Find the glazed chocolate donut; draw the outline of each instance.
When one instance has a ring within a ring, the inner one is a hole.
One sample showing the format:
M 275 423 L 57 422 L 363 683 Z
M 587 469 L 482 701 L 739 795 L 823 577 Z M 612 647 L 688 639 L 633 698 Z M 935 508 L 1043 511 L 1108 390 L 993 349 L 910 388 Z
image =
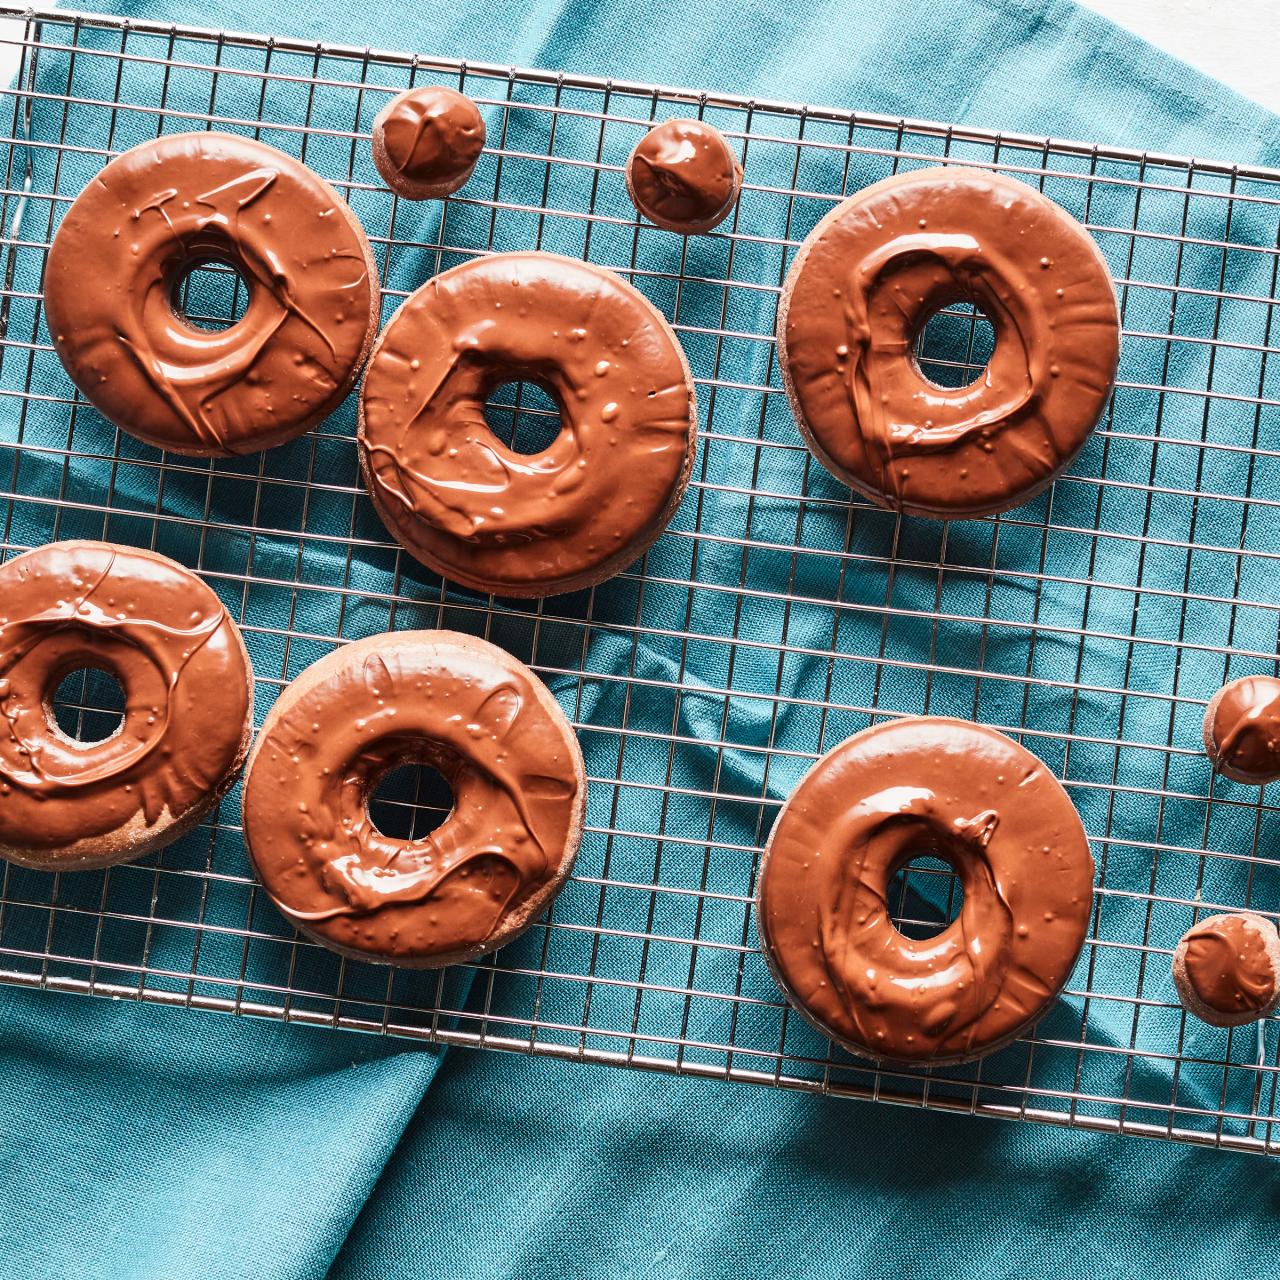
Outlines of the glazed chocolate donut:
M 935 167 L 879 181 L 845 201 L 820 221 L 796 254 L 779 303 L 777 333 L 784 383 L 800 429 L 816 457 L 832 474 L 880 505 L 919 515 L 950 519 L 1000 512 L 1024 503 L 1052 482 L 1073 460 L 1099 420 L 1113 385 L 1120 347 L 1117 303 L 1105 261 L 1089 235 L 1065 212 L 1030 186 L 995 173 Z M 985 311 L 995 332 L 995 348 L 986 372 L 969 386 L 950 390 L 923 376 L 912 353 L 919 334 L 936 311 L 964 299 Z
M 399 543 L 434 571 L 474 589 L 510 596 L 548 595 L 593 585 L 637 559 L 664 529 L 684 492 L 696 445 L 696 406 L 691 376 L 681 346 L 659 312 L 641 294 L 605 269 L 554 254 L 527 252 L 495 255 L 465 263 L 427 282 L 408 299 L 382 332 L 373 352 L 361 394 L 359 444 L 364 476 L 378 514 Z M 484 419 L 484 400 L 498 385 L 515 380 L 534 381 L 552 396 L 560 409 L 562 428 L 550 446 L 533 455 L 519 454 L 497 439 Z
M 198 822 L 232 785 L 247 752 L 252 720 L 252 669 L 238 629 L 213 591 L 180 565 L 151 551 L 96 542 L 55 542 L 0 565 L 0 857 L 41 870 L 80 870 L 129 861 L 165 846 Z M 122 726 L 102 742 L 81 742 L 61 732 L 50 703 L 63 677 L 84 667 L 114 675 L 125 692 Z
M 366 236 L 351 210 L 329 185 L 294 158 L 251 139 L 215 133 L 165 135 L 118 156 L 81 192 L 63 219 L 49 252 L 44 282 L 46 318 L 53 345 L 73 382 L 98 410 L 121 429 L 159 448 L 199 457 L 252 453 L 293 438 L 331 413 L 352 386 L 376 331 L 380 303 L 376 268 Z M 174 299 L 191 270 L 210 261 L 229 265 L 247 288 L 247 310 L 237 322 L 217 333 L 179 316 Z
M 765 850 L 757 897 L 757 922 L 766 958 L 787 997 L 812 1024 L 856 1053 L 885 1062 L 937 1064 L 975 1059 L 1013 1040 L 1041 1015 L 1062 989 L 1085 940 L 1091 905 L 1093 864 L 1082 823 L 1061 785 L 1035 756 L 993 729 L 952 718 L 912 717 L 879 725 L 857 734 L 824 756 L 801 782 L 780 813 Z M 936 936 L 918 942 L 899 932 L 889 916 L 888 893 L 895 873 L 914 858 L 928 854 L 952 865 L 964 891 L 959 915 Z
M 1172 969 L 1175 986 L 1184 1007 L 1208 1024 L 1223 1027 L 1241 1025 L 1269 1015 L 1280 1005 L 1280 936 L 1272 922 L 1251 912 L 1218 914 L 1204 919 L 1184 934 L 1173 954 Z
M 1203 724 L 1205 749 L 1217 771 L 1238 782 L 1260 785 L 1280 779 L 1280 678 L 1258 675 L 1239 678 L 1220 689 L 1209 702 Z
M 670 119 L 652 128 L 633 149 L 624 172 L 628 192 L 637 210 L 656 225 L 683 235 L 709 231 L 729 216 L 738 198 L 742 181 L 742 167 L 722 134 L 712 126 L 700 120 Z
M 389 187 L 406 199 L 442 198 L 461 187 L 469 179 L 484 148 L 486 133 L 484 121 L 475 103 L 457 91 L 437 86 L 424 86 L 403 92 L 386 105 L 375 119 L 372 134 L 374 164 Z
M 582 835 L 586 782 L 578 741 L 551 693 L 523 664 L 484 640 L 454 633 L 423 631 L 377 635 L 338 649 L 316 663 L 285 689 L 265 721 L 250 759 L 244 791 L 244 830 L 255 868 L 272 899 L 288 921 L 324 945 L 351 957 L 414 967 L 436 967 L 461 962 L 502 946 L 529 926 L 567 878 Z M 377 831 L 368 814 L 369 795 L 387 772 L 410 761 L 430 764 L 446 778 L 454 793 L 454 809 L 444 824 L 422 840 L 396 840 Z

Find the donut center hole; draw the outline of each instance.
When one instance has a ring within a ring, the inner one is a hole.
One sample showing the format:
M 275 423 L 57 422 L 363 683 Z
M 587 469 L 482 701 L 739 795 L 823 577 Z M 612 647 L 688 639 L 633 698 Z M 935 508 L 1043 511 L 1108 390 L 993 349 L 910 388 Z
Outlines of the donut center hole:
M 223 331 L 235 325 L 246 313 L 249 301 L 249 289 L 246 280 L 232 264 L 220 260 L 206 259 L 196 261 L 183 268 L 173 281 L 170 300 L 175 315 L 190 327 L 206 331 Z
M 110 673 L 95 668 L 79 668 L 65 675 L 48 701 L 48 711 L 55 727 L 67 738 L 89 745 L 105 741 L 118 732 L 123 724 L 126 705 L 124 689 L 118 679 Z
M 497 385 L 488 395 L 483 409 L 486 422 L 493 434 L 514 452 L 526 455 L 538 454 L 549 448 L 561 431 L 562 424 L 559 406 L 546 389 L 533 381 L 513 380 Z
M 960 880 L 951 864 L 935 856 L 921 855 L 914 857 L 896 872 L 890 883 L 887 899 L 892 924 L 905 936 L 914 940 L 925 940 L 940 934 L 959 915 L 963 901 L 963 890 Z
M 995 332 L 988 314 L 970 300 L 959 299 L 932 310 L 918 330 L 914 353 L 917 369 L 925 380 L 940 388 L 954 390 L 968 387 L 982 380 L 995 351 Z
M 444 824 L 452 811 L 454 799 L 452 789 L 442 774 L 429 764 L 409 763 L 390 769 L 377 781 L 368 798 L 368 814 L 372 825 L 385 837 L 402 840 L 420 840 Z

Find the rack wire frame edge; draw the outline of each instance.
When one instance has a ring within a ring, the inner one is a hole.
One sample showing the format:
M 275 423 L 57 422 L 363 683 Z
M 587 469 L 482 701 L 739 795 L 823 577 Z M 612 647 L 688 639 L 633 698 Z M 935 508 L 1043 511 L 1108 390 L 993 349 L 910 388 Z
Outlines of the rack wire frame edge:
M 379 1020 L 342 1013 L 343 1004 L 364 1004 L 373 1003 L 354 997 L 344 997 L 341 976 L 333 996 L 333 1014 L 317 1011 L 292 1004 L 295 996 L 299 1002 L 316 993 L 308 991 L 286 991 L 278 1004 L 245 998 L 246 990 L 255 989 L 258 985 L 247 981 L 242 972 L 235 998 L 218 997 L 196 990 L 197 984 L 211 982 L 210 976 L 193 971 L 188 975 L 177 975 L 190 981 L 187 991 L 172 991 L 149 986 L 146 980 L 148 968 L 145 958 L 140 971 L 140 981 L 137 987 L 104 980 L 97 975 L 99 970 L 111 970 L 114 966 L 97 956 L 89 967 L 92 975 L 89 979 L 78 979 L 63 973 L 50 972 L 51 963 L 69 958 L 58 956 L 48 947 L 42 956 L 23 956 L 15 952 L 10 955 L 13 960 L 37 960 L 41 962 L 41 969 L 35 973 L 16 965 L 12 968 L 6 966 L 0 973 L 0 979 L 20 985 L 44 987 L 51 990 L 84 991 L 115 997 L 127 997 L 165 1004 L 181 1004 L 189 1007 L 228 1010 L 259 1016 L 282 1018 L 286 1020 L 349 1028 L 355 1030 L 393 1034 L 445 1044 L 473 1045 L 546 1054 L 558 1057 L 612 1064 L 623 1063 L 648 1069 L 670 1071 L 692 1076 L 701 1076 L 756 1083 L 762 1082 L 787 1087 L 827 1093 L 834 1095 L 869 1099 L 929 1107 L 995 1117 L 1043 1120 L 1078 1128 L 1168 1138 L 1238 1150 L 1275 1152 L 1280 1150 L 1280 1145 L 1273 1133 L 1276 1064 L 1264 1058 L 1256 1064 L 1260 1093 L 1251 1110 L 1243 1113 L 1231 1110 L 1224 1105 L 1216 1114 L 1217 1127 L 1208 1129 L 1192 1127 L 1178 1122 L 1179 1115 L 1191 1115 L 1199 1110 L 1195 1108 L 1178 1108 L 1175 1090 L 1168 1107 L 1168 1121 L 1164 1126 L 1132 1118 L 1132 1111 L 1146 1112 L 1162 1110 L 1148 1100 L 1132 1098 L 1127 1091 L 1124 1097 L 1092 1099 L 1084 1089 L 1077 1091 L 1079 1096 L 1073 1101 L 1082 1105 L 1073 1105 L 1067 1112 L 1036 1105 L 1037 1092 L 1031 1082 L 1034 1048 L 1028 1053 L 1025 1079 L 1020 1087 L 1015 1083 L 1000 1083 L 982 1080 L 980 1070 L 975 1080 L 954 1081 L 925 1074 L 878 1072 L 854 1064 L 849 1069 L 851 1075 L 842 1074 L 846 1065 L 829 1060 L 819 1076 L 805 1076 L 786 1074 L 782 1065 L 785 1058 L 785 1044 L 780 1044 L 777 1053 L 761 1052 L 748 1045 L 739 1045 L 731 1039 L 727 1044 L 714 1047 L 727 1052 L 727 1059 L 723 1067 L 713 1063 L 701 1062 L 682 1051 L 703 1048 L 692 1041 L 681 1045 L 681 1052 L 674 1060 L 641 1051 L 640 1047 L 646 1043 L 645 1035 L 637 1034 L 637 1026 L 633 1025 L 629 1035 L 624 1031 L 591 1026 L 585 1017 L 581 1028 L 570 1028 L 581 1032 L 581 1038 L 577 1044 L 558 1043 L 538 1036 L 539 1025 L 536 1016 L 529 1025 L 529 1033 L 526 1037 L 507 1034 L 502 1020 L 498 1018 L 491 1019 L 488 1012 L 488 999 L 492 997 L 494 977 L 493 969 L 488 972 L 488 994 L 485 1012 L 478 1016 L 461 1007 L 454 1007 L 437 997 L 430 1023 L 424 1026 L 394 1017 L 396 1007 L 390 999 L 384 1002 L 384 1016 Z M 750 99 L 732 95 L 705 93 L 611 80 L 596 77 L 572 75 L 547 71 L 526 71 L 514 68 L 475 63 L 468 63 L 442 58 L 430 58 L 400 53 L 362 49 L 346 46 L 206 30 L 200 28 L 172 26 L 163 24 L 114 19 L 98 15 L 68 13 L 52 11 L 44 12 L 16 8 L 0 8 L 0 17 L 13 17 L 25 21 L 23 43 L 24 63 L 40 49 L 49 47 L 42 44 L 41 29 L 44 24 L 73 28 L 76 33 L 74 43 L 78 45 L 79 33 L 82 29 L 117 31 L 122 34 L 122 51 L 120 57 L 124 59 L 124 42 L 131 33 L 161 37 L 170 41 L 187 39 L 196 41 L 217 42 L 219 46 L 235 46 L 262 52 L 275 51 L 313 57 L 318 65 L 322 59 L 330 57 L 360 62 L 366 71 L 372 65 L 384 65 L 390 67 L 410 68 L 415 72 L 431 72 L 464 78 L 470 75 L 487 78 L 495 82 L 504 81 L 509 85 L 539 85 L 555 90 L 557 94 L 566 89 L 582 89 L 608 95 L 625 95 L 651 99 L 654 106 L 676 104 L 695 107 L 701 112 L 714 107 L 746 113 L 749 121 L 754 113 L 767 113 L 785 117 L 823 121 L 847 126 L 850 131 L 861 128 L 886 131 L 897 136 L 899 140 L 908 135 L 945 140 L 947 149 L 942 156 L 949 157 L 952 144 L 963 142 L 972 142 L 993 147 L 998 160 L 1000 149 L 1005 148 L 1041 153 L 1045 158 L 1045 169 L 1051 156 L 1067 156 L 1089 160 L 1094 165 L 1103 160 L 1111 160 L 1138 166 L 1144 171 L 1149 168 L 1162 169 L 1186 169 L 1188 173 L 1215 175 L 1229 180 L 1233 190 L 1236 183 L 1244 179 L 1268 183 L 1280 183 L 1280 171 L 1257 167 L 1235 166 L 1213 161 L 1198 161 L 1187 158 L 1146 153 L 1117 148 L 1100 147 L 1078 142 L 1060 141 L 1026 135 L 996 132 L 963 126 L 950 126 L 921 121 L 900 120 L 854 112 L 814 107 L 805 107 L 784 103 Z M 626 1052 L 615 1051 L 587 1042 L 591 1038 L 597 1038 L 602 1035 L 611 1035 L 630 1045 Z M 741 1065 L 743 1057 L 750 1061 L 754 1058 L 777 1058 L 774 1071 L 759 1071 Z M 19 101 L 26 95 L 25 102 L 30 103 L 32 85 L 20 86 L 15 90 L 11 89 L 0 97 L 0 103 L 6 95 L 13 97 L 16 121 Z M 9 263 L 4 300 L 6 312 L 12 299 L 12 265 L 16 245 L 10 244 L 8 257 Z M 9 234 L 9 201 L 21 199 L 21 194 L 6 181 L 5 206 L 5 232 Z M 1016 1102 L 1004 1103 L 980 1097 L 982 1090 L 1005 1090 Z M 456 601 L 449 601 L 447 608 L 465 608 L 486 613 L 490 623 L 495 615 L 494 606 L 459 605 Z M 166 471 L 176 473 L 182 471 L 182 460 L 156 463 L 162 477 Z M 1104 991 L 1094 991 L 1091 982 L 1082 991 L 1076 990 L 1072 994 L 1088 999 L 1095 996 L 1104 999 L 1109 995 Z M 972 1094 L 970 1102 L 946 1092 L 946 1086 L 954 1085 L 962 1090 L 972 1086 Z M 1261 658 L 1269 656 L 1260 646 L 1252 649 L 1231 650 L 1233 655 L 1238 653 L 1246 657 Z M 1090 1114 L 1085 1107 L 1092 1101 L 1110 1107 L 1113 1114 Z M 1151 389 L 1162 397 L 1166 394 L 1185 391 L 1185 387 L 1165 386 Z M 1000 672 L 982 670 L 977 679 L 984 680 L 1019 677 L 1002 677 Z M 985 627 L 999 625 L 999 620 L 991 617 L 989 615 L 972 619 Z M 11 151 L 24 145 L 15 128 L 14 136 L 7 139 Z M 1265 1111 L 1259 1107 L 1266 1090 L 1264 1083 L 1270 1083 L 1270 1102 Z M 767 378 L 764 385 L 747 389 L 757 391 L 763 396 L 777 390 L 769 386 Z M 682 837 L 660 832 L 652 837 L 660 842 L 673 839 L 678 842 Z M 938 621 L 947 616 L 939 604 L 933 621 L 936 641 Z M 50 907 L 50 937 L 52 935 L 54 912 L 58 910 L 56 892 Z M 887 713 L 873 701 L 866 709 L 872 716 Z M 692 976 L 685 994 L 686 1006 L 696 992 Z M 713 532 L 702 530 L 700 522 L 691 537 L 715 536 Z M 1224 1072 L 1239 1064 L 1231 1063 L 1229 1050 L 1221 1065 Z M 942 671 L 941 665 L 933 662 L 932 657 L 926 665 L 931 675 L 936 671 Z M 1252 853 L 1239 855 L 1219 855 L 1240 857 L 1248 860 L 1257 861 L 1256 845 Z M 20 548 L 16 544 L 12 544 L 6 539 L 3 550 L 7 555 Z M 1100 839 L 1104 845 L 1113 845 L 1112 833 L 1109 829 Z M 23 495 L 15 491 L 2 496 L 11 504 Z M 9 901 L 6 876 L 6 890 L 0 897 L 0 912 Z M 1021 733 L 1034 732 L 1024 723 L 1010 727 Z M 467 1021 L 479 1022 L 480 1029 L 474 1032 L 464 1028 Z M 1122 700 L 1138 691 L 1126 687 L 1119 691 Z M 539 981 L 554 976 L 544 963 Z M 109 501 L 103 513 L 105 522 L 114 514 Z M 825 499 L 809 497 L 805 490 L 802 502 L 821 502 Z M 358 93 L 368 87 L 353 82 L 350 87 Z M 1190 598 L 1189 587 L 1183 594 L 1184 617 L 1187 602 Z M 725 742 L 722 734 L 722 740 L 717 744 L 721 751 L 734 744 Z M 1180 1066 L 1183 1058 L 1180 1035 L 1177 1056 Z M 899 145 L 897 150 L 902 158 L 911 155 Z M 1086 1049 L 1102 1046 L 1086 1046 L 1082 1041 L 1079 1050 L 1082 1056 Z M 1260 413 L 1265 404 L 1260 395 L 1256 404 Z M 486 966 L 478 966 L 478 977 L 483 979 Z M 778 243 L 788 245 L 793 243 L 789 237 L 783 237 Z M 751 129 L 749 124 L 744 133 L 744 139 L 751 139 Z M 691 573 L 689 587 L 702 585 L 692 580 L 697 576 Z M 719 338 L 727 338 L 729 334 L 722 325 Z M 939 576 L 945 566 L 945 556 L 938 565 Z M 1176 749 L 1172 741 L 1168 745 L 1168 754 L 1173 754 Z M 1131 1056 L 1143 1056 L 1131 1046 L 1129 1052 Z M 731 644 L 741 643 L 736 630 Z M 1082 641 L 1089 635 L 1083 628 L 1079 633 Z M 388 245 L 394 242 L 394 230 L 387 238 Z M 861 1083 L 853 1075 L 860 1075 L 870 1082 Z M 1234 1124 L 1241 1132 L 1228 1131 L 1228 1126 Z M 713 381 L 713 385 L 727 385 L 727 380 Z M 545 159 L 549 166 L 552 159 L 560 159 L 549 154 Z M 734 693 L 731 684 L 725 691 L 728 697 Z M 245 936 L 247 945 L 253 930 L 248 929 Z M 741 283 L 726 279 L 723 283 L 727 289 L 731 283 Z M 1131 634 L 1128 639 L 1131 646 L 1138 637 Z M 633 272 L 638 267 L 633 255 L 631 266 Z M 1031 1041 L 1032 1045 L 1043 1043 L 1050 1046 L 1050 1041 Z M 118 439 L 116 449 L 116 461 L 120 463 Z M 1243 544 L 1238 555 L 1243 558 L 1246 553 Z M 592 626 L 592 619 L 589 613 L 585 626 Z M 495 1032 L 490 1026 L 492 1020 L 500 1029 Z M 751 539 L 743 540 L 744 550 L 749 546 Z M 446 607 L 443 596 L 440 607 L 443 614 Z M 1215 322 L 1214 343 L 1219 341 Z M 766 806 L 769 802 L 765 797 L 758 802 Z M 160 107 L 161 121 L 165 114 L 162 103 Z M 1256 301 L 1272 304 L 1273 300 L 1260 299 Z M 896 551 L 898 533 L 895 529 L 894 542 Z M 641 620 L 638 613 L 635 626 L 639 628 Z M 510 1022 L 524 1025 L 523 1020 L 515 1019 Z M 1099 527 L 1094 532 L 1101 537 L 1103 530 Z M 1046 517 L 1045 530 L 1047 538 L 1049 521 Z M 155 870 L 147 863 L 142 870 Z M 1212 390 L 1206 389 L 1206 397 L 1212 397 Z M 624 729 L 619 734 L 624 739 L 628 731 Z M 1262 358 L 1271 347 L 1268 341 Z M 1172 287 L 1176 290 L 1179 286 L 1176 278 Z M 290 626 L 288 638 L 295 638 Z M 1176 798 L 1177 793 L 1170 792 L 1170 800 Z M 639 986 L 644 987 L 643 970 Z M 1042 565 L 1040 577 L 1046 581 Z M 1260 817 L 1263 808 L 1260 797 L 1259 802 Z M 701 945 L 695 937 L 694 949 Z M 263 71 L 264 83 L 270 77 Z M 1138 232 L 1135 224 L 1132 235 L 1137 236 Z M 622 782 L 619 776 L 613 780 L 616 784 Z M 1168 339 L 1171 343 L 1175 336 L 1171 332 Z M 858 504 L 851 504 L 850 519 L 854 508 Z M 212 107 L 210 113 L 211 120 L 207 127 L 212 127 Z M 682 261 L 681 280 L 685 279 Z M 596 169 L 600 169 L 600 162 L 597 156 Z M 58 144 L 61 151 L 66 139 Z M 585 677 L 587 672 L 579 672 L 579 677 Z M 595 973 L 585 979 L 590 983 Z M 230 829 L 226 824 L 221 824 L 223 830 Z M 246 575 L 246 592 L 250 584 Z M 996 571 L 993 564 L 991 572 L 994 577 Z M 601 934 L 598 923 L 595 934 Z M 645 941 L 658 941 L 652 936 Z M 330 641 L 336 637 L 320 637 Z M 792 190 L 793 198 L 800 193 Z M 642 573 L 641 582 L 648 580 Z M 579 727 L 589 730 L 588 724 Z M 157 884 L 160 872 L 156 869 Z M 4 954 L 4 948 L 0 946 L 0 954 Z M 1202 857 L 1209 854 L 1207 847 Z M 1188 1054 L 1187 1062 L 1194 1061 Z M 1151 899 L 1156 901 L 1153 889 Z M 117 966 L 126 970 L 130 966 Z M 605 126 L 602 117 L 601 130 Z M 495 212 L 498 203 L 495 196 Z M 298 640 L 306 638 L 298 634 Z M 1196 549 L 1193 545 L 1188 554 Z M 1126 889 L 1120 893 L 1132 892 Z M 354 173 L 350 177 L 354 182 Z

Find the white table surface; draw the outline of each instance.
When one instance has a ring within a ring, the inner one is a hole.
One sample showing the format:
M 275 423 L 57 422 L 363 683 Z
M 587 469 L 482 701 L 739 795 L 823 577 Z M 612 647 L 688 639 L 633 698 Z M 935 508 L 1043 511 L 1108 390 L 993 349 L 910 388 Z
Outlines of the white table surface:
M 1280 112 L 1280 6 L 1277 0 L 1079 0 L 1082 3 L 1274 111 Z

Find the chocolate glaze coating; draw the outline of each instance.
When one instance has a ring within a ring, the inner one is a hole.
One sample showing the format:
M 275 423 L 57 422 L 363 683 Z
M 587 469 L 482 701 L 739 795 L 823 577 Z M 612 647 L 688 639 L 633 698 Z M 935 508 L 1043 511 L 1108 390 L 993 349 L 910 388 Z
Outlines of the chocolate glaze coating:
M 766 846 L 757 895 L 757 921 L 766 958 L 788 998 L 815 1026 L 856 1053 L 884 1062 L 943 1063 L 976 1058 L 1012 1040 L 1044 1012 L 1065 984 L 1086 936 L 1092 897 L 1093 863 L 1081 821 L 1061 785 L 1035 756 L 995 730 L 969 722 L 935 717 L 912 717 L 875 726 L 845 741 L 818 762 L 787 801 Z M 894 927 L 887 902 L 890 881 L 900 868 L 922 854 L 938 857 L 953 865 L 964 890 L 957 918 L 933 938 L 916 941 Z
M 119 428 L 157 447 L 188 455 L 217 456 L 254 452 L 291 439 L 328 415 L 350 390 L 374 337 L 379 313 L 378 275 L 366 236 L 351 211 L 329 185 L 292 157 L 251 139 L 214 133 L 166 135 L 118 156 L 81 192 L 61 222 L 48 256 L 44 283 L 46 317 L 53 344 L 69 375 L 89 401 Z M 237 322 L 219 333 L 198 327 L 176 314 L 172 295 L 191 269 L 210 260 L 234 266 L 248 289 L 248 308 Z
M 251 725 L 252 671 L 239 631 L 218 598 L 203 582 L 174 562 L 149 551 L 97 542 L 62 542 L 28 552 L 0 566 L 0 856 L 36 868 L 71 871 L 134 859 L 165 845 L 196 823 L 232 784 L 247 749 Z M 49 702 L 64 676 L 83 668 L 101 669 L 117 678 L 126 694 L 123 725 L 106 740 L 91 744 L 68 737 L 56 725 Z
M 1272 922 L 1254 913 L 1214 914 L 1198 923 L 1184 934 L 1173 954 L 1172 970 L 1181 1003 L 1191 1012 L 1213 1026 L 1232 1026 L 1254 1021 L 1273 1012 L 1280 1003 L 1280 936 Z
M 638 211 L 656 225 L 685 235 L 708 231 L 726 219 L 737 201 L 742 181 L 742 168 L 725 138 L 712 126 L 699 120 L 673 119 L 654 126 L 633 149 L 626 167 L 626 181 L 629 194 Z
M 363 472 L 376 508 L 390 531 L 414 556 L 437 572 L 478 590 L 513 596 L 546 595 L 592 585 L 633 562 L 661 533 L 683 494 L 696 445 L 696 410 L 692 380 L 680 344 L 660 314 L 640 293 L 603 268 L 547 253 L 512 253 L 476 259 L 430 280 L 409 298 L 384 329 L 372 355 L 361 395 L 359 443 Z M 518 454 L 496 438 L 483 416 L 486 396 L 505 381 L 534 380 L 554 398 L 561 412 L 562 430 L 546 449 L 534 455 Z
M 1031 187 L 998 174 L 940 167 L 902 174 L 867 187 L 829 213 L 804 241 L 784 285 L 777 325 L 781 369 L 797 423 L 818 460 L 837 477 L 878 504 L 925 516 L 957 518 L 1003 511 L 1027 501 L 1053 481 L 1082 448 L 1108 401 L 1118 361 L 1120 319 L 1106 263 L 1089 236 L 1070 216 Z M 912 355 L 918 335 L 935 311 L 965 299 L 984 310 L 995 329 L 995 349 L 985 375 L 966 388 L 944 389 L 924 378 Z
M 1205 748 L 1215 768 L 1226 776 L 1242 783 L 1260 785 L 1280 779 L 1280 678 L 1259 675 L 1240 678 L 1223 687 L 1209 703 L 1204 720 L 1203 733 Z
M 387 185 L 403 197 L 411 199 L 441 198 L 460 188 L 470 177 L 485 146 L 485 123 L 475 103 L 459 92 L 441 86 L 425 86 L 404 92 L 387 104 L 374 120 L 372 142 L 375 164 Z
M 249 763 L 244 793 L 244 831 L 257 872 L 276 906 L 303 932 L 344 955 L 414 967 L 437 967 L 469 959 L 503 945 L 529 925 L 567 878 L 580 840 L 586 785 L 581 753 L 571 728 L 548 690 L 523 664 L 484 640 L 449 632 L 402 632 L 376 636 L 340 648 L 313 665 L 283 692 L 263 726 Z M 454 809 L 443 825 L 421 840 L 406 841 L 382 835 L 370 821 L 366 802 L 381 777 L 402 763 L 429 763 L 445 777 L 454 792 Z

